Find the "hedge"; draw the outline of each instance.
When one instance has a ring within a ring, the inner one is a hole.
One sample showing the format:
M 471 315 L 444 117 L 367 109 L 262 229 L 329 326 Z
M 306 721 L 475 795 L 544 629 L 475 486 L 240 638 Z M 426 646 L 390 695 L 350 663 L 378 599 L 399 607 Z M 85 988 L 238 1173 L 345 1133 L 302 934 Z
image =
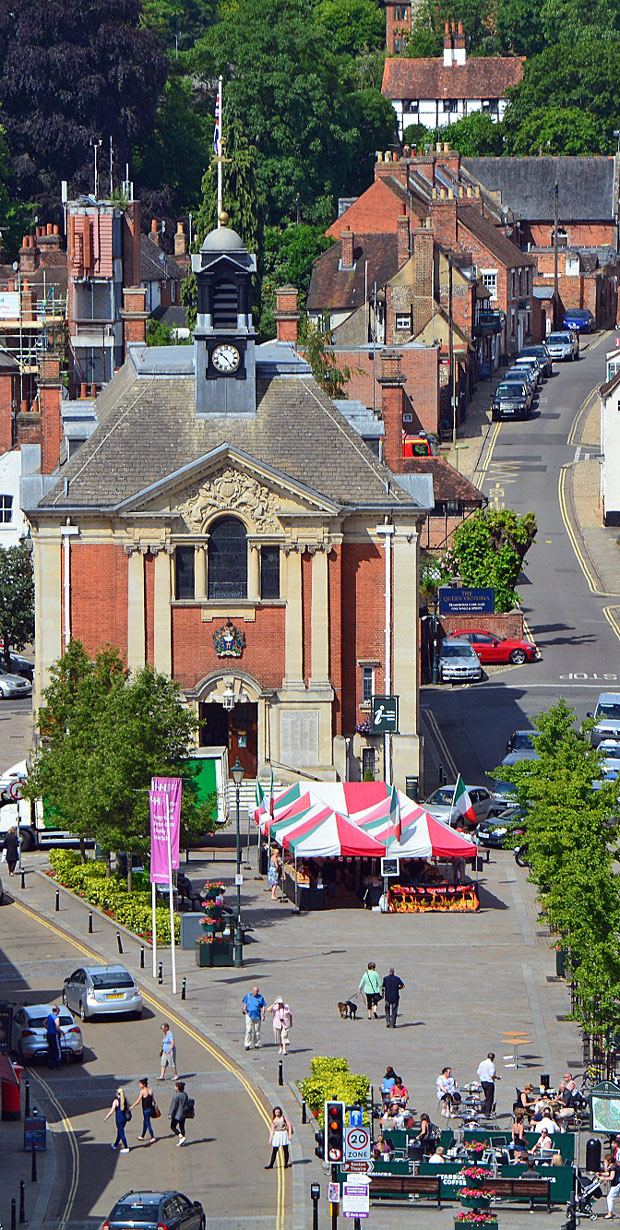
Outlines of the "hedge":
M 103 863 L 93 860 L 83 863 L 79 852 L 53 849 L 50 853 L 51 873 L 58 883 L 69 889 L 84 900 L 100 909 L 114 920 L 150 942 L 152 938 L 151 900 L 150 891 L 140 884 L 129 894 L 124 878 L 116 874 L 106 877 L 106 869 Z M 158 944 L 170 944 L 170 920 L 168 905 L 156 907 L 157 934 Z M 178 941 L 180 935 L 180 919 L 175 917 L 175 936 Z
M 342 1101 L 348 1106 L 358 1104 L 364 1109 L 364 1121 L 368 1121 L 367 1106 L 370 1089 L 370 1082 L 367 1076 L 350 1073 L 347 1061 L 343 1057 L 318 1057 L 311 1059 L 311 1076 L 299 1082 L 299 1089 L 304 1099 L 321 1126 L 323 1125 L 324 1103 L 330 1100 Z

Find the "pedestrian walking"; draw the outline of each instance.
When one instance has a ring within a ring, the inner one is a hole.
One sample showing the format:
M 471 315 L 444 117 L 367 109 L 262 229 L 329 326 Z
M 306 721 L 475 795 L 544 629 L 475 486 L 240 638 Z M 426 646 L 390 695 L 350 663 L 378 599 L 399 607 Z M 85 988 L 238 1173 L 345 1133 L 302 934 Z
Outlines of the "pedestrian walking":
M 382 986 L 385 999 L 385 1011 L 386 1027 L 396 1027 L 399 1004 L 400 990 L 404 988 L 404 982 L 395 974 L 393 966 L 389 968 L 388 974 L 384 977 Z
M 185 1082 L 178 1080 L 175 1084 L 175 1093 L 171 1101 L 169 1109 L 169 1115 L 172 1132 L 178 1137 L 177 1142 L 177 1147 L 184 1145 L 186 1140 L 185 1129 L 185 1124 L 190 1106 L 190 1100 L 185 1090 Z
M 288 1004 L 280 997 L 276 997 L 273 1003 L 267 1010 L 272 1013 L 275 1042 L 279 1049 L 280 1054 L 286 1054 L 289 1041 L 289 1032 L 293 1022 L 292 1012 Z
M 15 868 L 19 860 L 20 846 L 20 842 L 16 827 L 12 826 L 8 831 L 5 838 L 4 848 L 9 877 L 15 875 Z
M 495 1081 L 502 1078 L 496 1073 L 495 1058 L 494 1052 L 489 1052 L 486 1058 L 478 1065 L 477 1074 L 482 1086 L 484 1093 L 484 1098 L 482 1108 L 482 1114 L 487 1118 L 492 1112 L 493 1106 L 495 1099 Z
M 46 1032 L 48 1052 L 48 1068 L 60 1068 L 62 1064 L 60 1008 L 55 1004 L 51 1009 L 46 1019 Z
M 259 990 L 257 984 L 242 999 L 242 1011 L 245 1017 L 245 1031 L 244 1046 L 246 1050 L 260 1047 L 261 1025 L 265 1018 L 266 1002 Z
M 277 1106 L 273 1108 L 269 1136 L 269 1142 L 272 1147 L 271 1159 L 264 1169 L 272 1169 L 276 1160 L 279 1148 L 283 1149 L 285 1169 L 290 1166 L 289 1155 L 290 1140 L 293 1134 L 293 1128 L 288 1118 L 284 1113 L 281 1107 Z
M 129 1148 L 126 1137 L 125 1130 L 126 1124 L 131 1118 L 131 1111 L 128 1105 L 125 1093 L 122 1089 L 117 1089 L 110 1109 L 104 1118 L 107 1120 L 114 1114 L 116 1126 L 116 1138 L 111 1147 L 116 1150 L 120 1144 L 120 1153 L 129 1153 Z
M 143 1117 L 142 1133 L 137 1138 L 143 1142 L 148 1134 L 152 1140 L 155 1138 L 152 1126 L 152 1117 L 159 1117 L 159 1112 L 154 1097 L 153 1092 L 149 1084 L 148 1077 L 140 1078 L 140 1091 L 136 1100 L 130 1107 L 131 1111 L 140 1104 Z
M 369 962 L 367 968 L 360 982 L 358 989 L 366 996 L 366 1000 L 368 1013 L 368 1019 L 372 1019 L 373 1015 L 378 1020 L 378 1014 L 376 1006 L 382 996 L 382 986 L 380 978 L 376 971 L 376 962 Z
M 168 1023 L 164 1023 L 161 1028 L 162 1032 L 162 1042 L 160 1054 L 161 1064 L 161 1072 L 158 1080 L 165 1080 L 166 1067 L 172 1067 L 174 1077 L 177 1078 L 178 1074 L 177 1069 L 175 1040 Z

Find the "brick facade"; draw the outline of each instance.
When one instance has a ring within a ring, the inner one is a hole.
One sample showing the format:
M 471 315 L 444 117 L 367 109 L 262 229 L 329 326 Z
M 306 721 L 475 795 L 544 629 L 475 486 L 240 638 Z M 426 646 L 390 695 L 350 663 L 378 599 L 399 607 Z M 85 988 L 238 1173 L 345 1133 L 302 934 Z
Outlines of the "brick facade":
M 109 543 L 88 544 L 73 540 L 71 544 L 71 623 L 72 635 L 81 639 L 87 652 L 92 656 L 106 644 L 117 646 L 124 657 L 127 652 L 127 558 L 122 548 Z

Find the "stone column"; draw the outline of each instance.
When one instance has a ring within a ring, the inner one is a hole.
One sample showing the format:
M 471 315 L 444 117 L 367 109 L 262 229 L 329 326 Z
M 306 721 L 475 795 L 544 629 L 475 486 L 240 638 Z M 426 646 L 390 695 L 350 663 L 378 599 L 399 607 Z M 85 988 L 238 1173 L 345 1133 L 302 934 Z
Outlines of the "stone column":
M 144 553 L 137 548 L 129 552 L 128 567 L 128 598 L 127 621 L 127 662 L 130 670 L 139 670 L 145 663 L 146 646 L 145 625 Z
M 194 590 L 196 599 L 202 599 L 206 597 L 207 593 L 207 571 L 206 546 L 200 545 L 195 546 L 195 585 Z
M 417 535 L 415 529 L 408 531 L 397 528 L 393 541 L 393 635 L 394 693 L 400 696 L 399 707 L 400 729 L 402 733 L 418 734 L 418 644 Z
M 38 708 L 43 690 L 49 683 L 49 668 L 63 653 L 62 636 L 62 577 L 61 566 L 62 552 L 60 536 L 52 540 L 41 537 L 39 532 L 34 534 L 34 574 L 35 588 L 40 600 L 37 615 L 37 640 L 35 662 L 35 708 Z
M 312 573 L 311 631 L 311 685 L 329 683 L 329 601 L 328 578 L 328 552 L 320 548 L 313 554 Z
M 172 675 L 172 655 L 171 634 L 172 630 L 171 607 L 171 558 L 166 548 L 158 549 L 155 558 L 154 581 L 154 662 L 155 669 L 165 674 Z
M 248 542 L 248 589 L 247 596 L 250 601 L 259 601 L 260 597 L 260 548 L 256 543 Z
M 303 616 L 302 593 L 302 569 L 301 552 L 293 548 L 286 556 L 286 610 L 285 633 L 285 676 L 284 683 L 286 687 L 304 687 L 303 678 Z

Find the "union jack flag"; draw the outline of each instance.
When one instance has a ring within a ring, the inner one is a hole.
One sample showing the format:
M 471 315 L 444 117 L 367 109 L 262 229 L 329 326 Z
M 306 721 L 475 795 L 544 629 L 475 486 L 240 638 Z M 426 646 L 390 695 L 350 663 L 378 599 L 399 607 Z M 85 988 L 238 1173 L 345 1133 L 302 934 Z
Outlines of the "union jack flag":
M 220 100 L 218 92 L 215 103 L 215 124 L 213 142 L 213 147 L 215 155 L 219 155 L 220 150 L 221 130 Z

